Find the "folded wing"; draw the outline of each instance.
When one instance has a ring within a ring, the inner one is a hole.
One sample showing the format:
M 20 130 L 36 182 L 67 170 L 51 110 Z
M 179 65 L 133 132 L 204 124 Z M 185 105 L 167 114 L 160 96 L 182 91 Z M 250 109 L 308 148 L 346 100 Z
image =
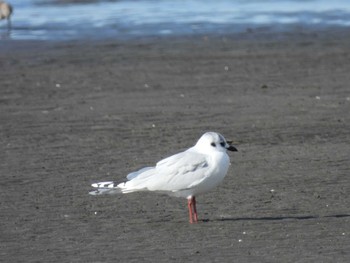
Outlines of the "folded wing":
M 162 160 L 158 162 L 156 166 L 144 168 L 136 172 L 130 174 L 126 177 L 131 181 L 118 185 L 122 190 L 124 192 L 129 192 L 146 190 L 155 191 L 169 191 L 174 192 L 192 188 L 201 182 L 207 177 L 209 169 L 207 160 L 205 155 L 192 151 L 185 151 Z

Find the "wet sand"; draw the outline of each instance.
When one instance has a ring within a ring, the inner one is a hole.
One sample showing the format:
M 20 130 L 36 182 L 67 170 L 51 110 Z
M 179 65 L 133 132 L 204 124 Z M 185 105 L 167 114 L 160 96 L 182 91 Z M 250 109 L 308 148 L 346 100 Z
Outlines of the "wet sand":
M 350 148 L 350 42 L 349 31 L 338 32 L 319 32 L 266 36 L 251 32 L 239 36 L 141 40 L 128 42 L 109 41 L 88 43 L 72 42 L 3 42 L 0 51 L 0 94 L 1 152 L 0 181 L 1 229 L 0 256 L 3 262 L 207 262 L 350 262 L 349 162 Z M 97 197 L 88 195 L 91 183 L 103 180 L 123 181 L 126 174 L 193 145 L 202 133 L 209 130 L 216 131 L 235 141 L 239 152 L 230 154 L 232 165 L 223 183 L 210 193 L 197 197 L 200 222 L 191 226 L 188 222 L 186 200 L 148 193 Z

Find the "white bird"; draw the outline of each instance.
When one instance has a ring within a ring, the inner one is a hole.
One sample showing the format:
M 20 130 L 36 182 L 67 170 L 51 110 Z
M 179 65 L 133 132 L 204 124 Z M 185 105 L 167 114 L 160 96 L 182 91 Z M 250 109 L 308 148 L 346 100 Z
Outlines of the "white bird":
M 10 30 L 11 26 L 11 22 L 10 18 L 13 11 L 13 9 L 11 5 L 3 1 L 0 1 L 0 20 L 5 19 L 7 19 L 8 23 L 8 27 Z
M 188 202 L 189 218 L 190 223 L 198 221 L 195 196 L 207 192 L 216 186 L 223 180 L 227 173 L 230 163 L 229 157 L 225 150 L 236 151 L 238 150 L 230 144 L 233 142 L 227 142 L 221 134 L 213 132 L 207 132 L 200 138 L 194 146 L 184 151 L 164 159 L 158 162 L 155 167 L 147 167 L 127 175 L 128 181 L 117 184 L 113 182 L 102 182 L 91 184 L 95 189 L 89 193 L 93 195 L 123 193 L 127 193 L 143 191 L 151 191 L 165 193 L 171 196 L 182 197 L 187 198 Z

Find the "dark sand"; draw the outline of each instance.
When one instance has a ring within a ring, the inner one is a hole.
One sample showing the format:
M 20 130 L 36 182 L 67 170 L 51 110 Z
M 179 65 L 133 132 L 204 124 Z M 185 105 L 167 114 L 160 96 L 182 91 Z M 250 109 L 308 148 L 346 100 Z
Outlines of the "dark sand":
M 247 262 L 350 262 L 350 163 L 350 31 L 335 32 L 267 36 L 251 33 L 242 36 L 157 40 L 141 40 L 129 42 L 64 43 L 0 42 L 0 123 L 1 127 L 0 206 L 0 262 Z M 122 181 L 127 173 L 147 165 L 153 165 L 160 159 L 193 145 L 204 131 L 217 131 L 235 141 L 239 152 L 230 154 L 232 165 L 224 182 L 210 193 L 197 197 L 200 222 L 191 226 L 188 222 L 186 200 L 148 193 L 96 197 L 88 195 L 91 183 L 103 180 Z

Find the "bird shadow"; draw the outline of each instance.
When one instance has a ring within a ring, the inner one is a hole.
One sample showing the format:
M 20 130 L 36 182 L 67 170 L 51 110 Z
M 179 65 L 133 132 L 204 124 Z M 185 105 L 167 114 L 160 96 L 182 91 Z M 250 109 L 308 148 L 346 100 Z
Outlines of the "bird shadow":
M 292 216 L 278 216 L 258 217 L 226 217 L 215 219 L 203 219 L 199 221 L 206 222 L 217 221 L 221 222 L 226 221 L 234 221 L 232 222 L 239 221 L 271 221 L 292 220 L 309 220 L 313 219 L 330 218 L 341 218 L 350 217 L 350 214 L 337 214 L 333 215 L 328 215 L 322 216 L 312 215 Z

